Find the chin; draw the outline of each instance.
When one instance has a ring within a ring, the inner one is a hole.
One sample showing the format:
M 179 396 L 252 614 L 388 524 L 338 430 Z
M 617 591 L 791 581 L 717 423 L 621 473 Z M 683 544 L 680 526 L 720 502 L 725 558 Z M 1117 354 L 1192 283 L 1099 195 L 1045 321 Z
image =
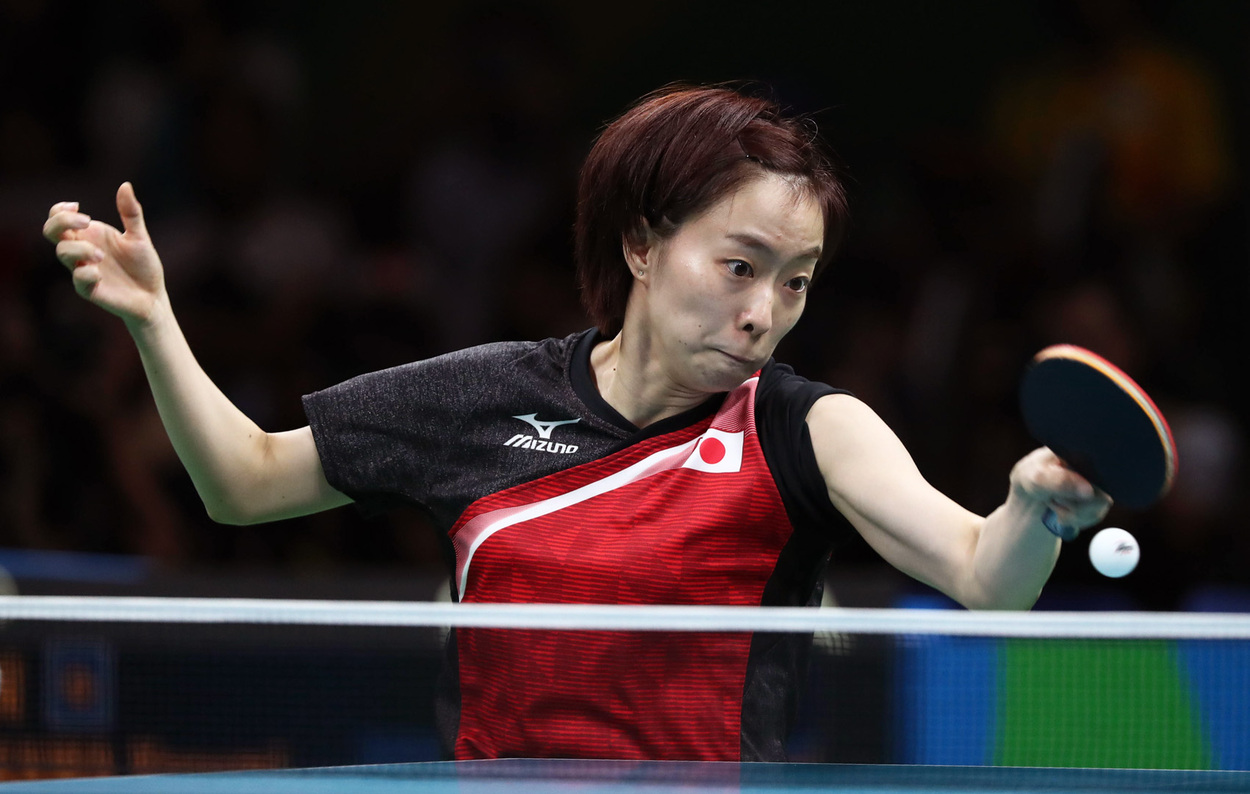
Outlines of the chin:
M 759 368 L 744 366 L 728 369 L 721 369 L 702 373 L 703 377 L 700 379 L 708 392 L 715 393 L 732 391 L 753 375 Z

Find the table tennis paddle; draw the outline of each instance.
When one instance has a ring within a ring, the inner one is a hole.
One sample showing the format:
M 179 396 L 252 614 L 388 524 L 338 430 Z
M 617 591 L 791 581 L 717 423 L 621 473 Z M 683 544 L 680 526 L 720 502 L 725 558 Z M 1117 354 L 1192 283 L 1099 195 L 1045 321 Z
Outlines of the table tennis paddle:
M 1097 354 L 1076 345 L 1050 345 L 1038 353 L 1024 373 L 1020 388 L 1020 406 L 1027 430 L 1040 443 L 1050 448 L 1063 462 L 1113 498 L 1116 503 L 1133 509 L 1146 508 L 1167 493 L 1173 481 L 1177 466 L 1175 445 L 1167 421 L 1149 396 L 1127 374 Z M 1042 518 L 1048 529 L 1065 540 L 1074 539 L 1080 530 L 1062 525 L 1050 509 Z

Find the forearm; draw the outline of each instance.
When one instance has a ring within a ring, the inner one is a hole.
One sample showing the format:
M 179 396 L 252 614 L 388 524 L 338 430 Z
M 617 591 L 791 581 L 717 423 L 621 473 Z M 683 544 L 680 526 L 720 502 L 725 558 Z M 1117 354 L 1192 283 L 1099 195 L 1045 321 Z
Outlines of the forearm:
M 980 529 L 973 554 L 972 575 L 973 579 L 965 604 L 970 607 L 992 609 L 1028 609 L 1036 602 L 1057 561 L 1061 542 L 1040 523 L 1047 506 L 1022 494 L 1013 488 L 1005 503 L 986 517 Z
M 976 606 L 987 608 L 1028 608 L 1034 603 L 1052 572 L 1062 543 L 1042 522 L 1042 517 L 1049 509 L 1063 525 L 1080 530 L 1092 526 L 1103 519 L 1111 505 L 1109 497 L 1067 466 L 1050 450 L 1044 447 L 1032 451 L 1013 466 L 1006 502 L 986 518 L 978 533 L 972 566 Z
M 136 344 L 159 412 L 168 435 L 212 518 L 227 523 L 252 523 L 296 516 L 345 504 L 352 500 L 328 484 L 310 426 L 282 433 L 265 433 L 235 407 L 207 376 L 194 357 L 174 317 L 164 285 L 163 267 L 147 233 L 142 211 L 130 183 L 122 183 L 117 194 L 117 208 L 126 232 L 79 212 L 77 201 L 53 204 L 42 232 L 56 246 L 57 258 L 71 273 L 77 294 L 124 320 Z
M 167 297 L 162 296 L 146 323 L 127 324 L 139 352 L 155 402 L 167 433 L 179 457 L 190 476 L 210 516 L 219 521 L 238 524 L 248 509 L 248 504 L 264 470 L 269 437 L 225 396 L 204 371 L 195 358 L 174 316 Z
M 1102 519 L 1111 502 L 1044 447 L 1033 451 L 1013 466 L 1006 502 L 985 518 L 968 511 L 932 487 L 921 474 L 898 438 L 864 403 L 844 395 L 831 395 L 818 401 L 808 416 L 814 452 L 827 486 L 830 500 L 882 557 L 903 572 L 935 588 L 971 609 L 1027 609 L 1035 603 L 1057 560 L 1061 542 L 1040 522 L 1047 509 L 1054 509 L 1064 525 L 1085 528 Z

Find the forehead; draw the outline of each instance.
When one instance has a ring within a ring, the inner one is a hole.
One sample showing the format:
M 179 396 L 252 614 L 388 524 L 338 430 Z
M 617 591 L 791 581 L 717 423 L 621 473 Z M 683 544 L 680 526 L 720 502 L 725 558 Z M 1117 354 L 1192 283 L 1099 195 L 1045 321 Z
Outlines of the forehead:
M 824 220 L 819 203 L 801 181 L 765 171 L 724 196 L 709 207 L 704 213 L 689 220 L 686 225 L 701 233 L 730 239 L 753 238 L 781 252 L 795 255 L 820 250 L 824 236 Z

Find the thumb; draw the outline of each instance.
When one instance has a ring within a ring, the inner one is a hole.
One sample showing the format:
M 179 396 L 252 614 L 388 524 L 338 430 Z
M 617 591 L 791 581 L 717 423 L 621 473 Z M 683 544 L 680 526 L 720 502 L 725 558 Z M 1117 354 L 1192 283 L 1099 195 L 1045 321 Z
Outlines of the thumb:
M 147 239 L 147 231 L 143 216 L 142 208 L 136 197 L 133 185 L 128 181 L 120 185 L 116 198 L 117 208 L 122 221 L 125 232 L 139 239 Z

